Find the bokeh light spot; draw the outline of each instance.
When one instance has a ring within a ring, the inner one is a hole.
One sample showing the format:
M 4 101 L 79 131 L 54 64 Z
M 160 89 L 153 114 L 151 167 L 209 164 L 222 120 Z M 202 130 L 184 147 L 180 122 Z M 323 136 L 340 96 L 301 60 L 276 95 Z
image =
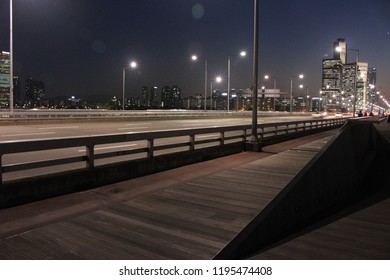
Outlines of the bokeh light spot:
M 195 19 L 201 19 L 204 15 L 204 9 L 203 5 L 202 5 L 198 3 L 196 4 L 192 7 L 192 14 Z

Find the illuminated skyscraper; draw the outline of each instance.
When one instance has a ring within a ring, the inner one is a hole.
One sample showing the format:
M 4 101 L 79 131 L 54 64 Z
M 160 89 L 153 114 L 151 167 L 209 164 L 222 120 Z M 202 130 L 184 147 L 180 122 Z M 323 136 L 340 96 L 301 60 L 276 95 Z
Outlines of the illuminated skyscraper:
M 342 65 L 347 63 L 347 43 L 346 45 L 345 39 L 340 38 L 339 37 L 335 43 L 334 41 L 333 55 L 334 59 L 341 60 Z
M 150 107 L 149 100 L 149 88 L 146 86 L 145 86 L 141 88 L 141 106 L 146 108 Z
M 33 77 L 30 77 L 26 80 L 25 85 L 25 91 L 26 97 L 31 106 L 34 107 L 41 104 L 42 102 L 45 98 L 45 86 L 43 82 L 41 81 L 36 81 L 31 78 Z
M 359 62 L 347 63 L 347 53 L 348 51 L 347 44 L 344 39 L 339 38 L 334 44 L 333 58 L 329 59 L 324 59 L 322 65 L 322 87 L 321 91 L 322 103 L 322 108 L 328 111 L 353 111 L 353 106 L 355 95 L 356 97 L 356 110 L 360 110 L 365 111 L 370 98 L 369 91 L 369 78 L 368 63 L 364 62 Z
M 9 52 L 2 51 L 0 54 L 0 108 L 8 107 L 9 106 L 10 84 L 10 56 Z

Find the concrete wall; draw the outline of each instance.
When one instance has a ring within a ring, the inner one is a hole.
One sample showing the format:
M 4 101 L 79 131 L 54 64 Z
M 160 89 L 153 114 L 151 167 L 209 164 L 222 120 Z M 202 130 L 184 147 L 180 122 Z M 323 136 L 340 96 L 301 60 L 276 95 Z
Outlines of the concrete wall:
M 215 259 L 234 259 L 243 258 L 302 228 L 311 224 L 341 208 L 343 204 L 349 202 L 357 197 L 362 193 L 373 187 L 364 183 L 372 169 L 371 168 L 385 153 L 390 154 L 390 146 L 378 132 L 372 123 L 351 121 L 340 130 L 339 134 L 320 151 L 308 164 L 270 203 L 262 212 L 217 255 Z

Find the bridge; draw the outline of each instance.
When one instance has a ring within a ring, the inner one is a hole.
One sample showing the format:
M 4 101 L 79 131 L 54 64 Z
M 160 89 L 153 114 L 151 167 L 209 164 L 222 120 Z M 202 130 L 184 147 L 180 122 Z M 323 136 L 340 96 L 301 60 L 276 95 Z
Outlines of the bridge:
M 317 123 L 276 126 L 282 129 L 259 128 L 259 134 L 267 144 L 261 153 L 235 152 L 229 155 L 161 171 L 147 176 L 126 179 L 96 188 L 2 209 L 0 213 L 0 258 L 5 259 L 214 259 L 245 258 L 260 259 L 265 258 L 300 259 L 388 259 L 390 250 L 388 239 L 389 225 L 388 188 L 382 185 L 386 174 L 384 165 L 377 165 L 389 152 L 389 125 L 383 122 L 378 124 L 361 120 L 357 122 L 350 122 L 341 129 L 324 129 L 314 134 L 306 133 L 313 128 L 322 128 Z M 213 140 L 219 148 L 231 145 L 241 145 L 246 133 L 226 136 L 224 131 Z M 267 140 L 266 132 L 275 137 L 287 136 L 291 127 L 291 133 L 301 136 L 283 142 Z M 189 140 L 186 153 L 195 151 L 195 140 Z M 357 158 L 361 165 L 345 164 Z M 10 188 L 5 181 L 2 186 L 2 191 Z M 326 170 L 326 175 L 320 174 L 318 170 Z M 350 141 L 358 136 L 362 141 Z M 235 139 L 241 139 L 237 142 L 224 143 Z M 149 151 L 149 160 L 155 156 Z M 363 246 L 356 248 L 357 241 Z M 322 251 L 315 249 L 321 244 Z

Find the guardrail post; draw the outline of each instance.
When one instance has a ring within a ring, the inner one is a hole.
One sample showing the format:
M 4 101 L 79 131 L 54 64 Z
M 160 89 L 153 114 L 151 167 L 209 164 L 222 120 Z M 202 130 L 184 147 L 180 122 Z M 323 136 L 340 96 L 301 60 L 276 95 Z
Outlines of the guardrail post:
M 96 145 L 87 145 L 86 148 L 86 153 L 87 159 L 86 164 L 87 162 L 87 168 L 94 168 L 94 146 Z
M 261 127 L 260 139 L 263 140 L 264 138 L 264 134 L 265 132 L 264 127 Z
M 189 135 L 190 139 L 189 140 L 190 147 L 189 148 L 190 151 L 194 151 L 195 149 L 195 135 Z
M 154 154 L 154 139 L 148 139 L 147 142 L 147 150 L 148 148 L 147 154 L 147 158 L 153 158 Z
M 224 144 L 224 132 L 220 132 L 220 139 L 219 143 L 220 141 L 220 146 L 223 146 Z

